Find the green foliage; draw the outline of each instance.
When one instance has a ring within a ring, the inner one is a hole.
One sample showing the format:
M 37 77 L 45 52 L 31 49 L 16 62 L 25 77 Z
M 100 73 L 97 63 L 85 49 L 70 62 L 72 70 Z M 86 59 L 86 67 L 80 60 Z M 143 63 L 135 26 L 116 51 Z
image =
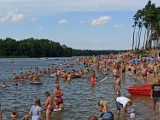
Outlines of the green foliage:
M 16 39 L 9 38 L 3 39 L 5 40 L 0 39 L 0 57 L 37 57 L 63 57 L 80 56 L 88 56 L 106 54 L 117 54 L 121 52 L 125 52 L 128 50 L 76 50 L 66 46 L 67 45 L 60 45 L 59 43 L 46 39 L 38 39 L 30 38 L 18 41 L 14 40 Z
M 136 54 L 140 55 L 144 55 L 148 52 L 145 50 L 138 50 L 138 49 L 134 51 Z
M 91 56 L 96 55 L 109 54 L 119 54 L 117 53 L 127 52 L 127 50 L 77 50 L 73 49 L 73 56 Z
M 145 28 L 147 32 L 144 33 L 147 35 L 143 35 L 146 37 L 144 37 L 143 48 L 148 49 L 148 48 L 151 49 L 152 45 L 152 40 L 158 40 L 158 37 L 160 37 L 160 7 L 156 7 L 156 5 L 149 0 L 147 4 L 146 4 L 144 8 L 138 10 L 134 16 L 133 18 L 134 22 L 133 26 L 134 26 L 132 45 L 132 51 L 135 45 L 135 49 L 140 48 L 140 42 L 141 32 L 140 30 L 138 34 L 137 34 L 139 37 L 139 41 L 137 43 L 139 44 L 134 44 L 135 39 L 134 35 L 135 31 L 135 27 L 138 27 L 139 31 L 142 27 Z
M 68 48 L 66 45 L 66 48 L 63 48 L 60 44 L 50 40 L 46 39 L 38 39 L 30 38 L 19 41 L 17 41 L 11 38 L 7 38 L 4 40 L 0 39 L 0 56 L 2 57 L 6 56 L 7 57 L 15 56 L 20 56 L 37 57 L 60 57 L 64 56 L 67 57 L 72 56 L 72 48 Z

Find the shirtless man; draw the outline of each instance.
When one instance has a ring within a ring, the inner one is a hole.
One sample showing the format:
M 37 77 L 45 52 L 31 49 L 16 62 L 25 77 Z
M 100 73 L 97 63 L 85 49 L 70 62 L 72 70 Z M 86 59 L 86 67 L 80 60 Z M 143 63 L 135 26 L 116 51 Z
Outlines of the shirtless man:
M 14 82 L 18 82 L 19 77 L 15 74 L 17 73 L 14 73 L 13 76 L 13 80 Z
M 120 86 L 121 82 L 120 76 L 117 75 L 115 78 L 114 82 L 115 86 L 115 90 L 117 91 L 120 90 Z
M 33 81 L 39 81 L 40 80 L 38 75 L 34 75 L 33 77 Z
M 153 67 L 154 68 L 153 73 L 154 71 L 154 77 L 158 77 L 158 66 L 156 62 Z
M 129 64 L 128 67 L 128 74 L 129 76 L 128 77 L 132 76 L 131 75 L 131 64 Z
M 70 72 L 68 72 L 67 77 L 67 81 L 71 81 L 71 76 Z
M 79 75 L 82 77 L 83 76 L 83 72 L 81 68 L 79 71 Z
M 117 75 L 118 77 L 118 71 L 116 66 L 114 66 L 113 72 L 114 82 L 116 78 Z
M 144 79 L 144 84 L 147 84 L 147 75 L 148 69 L 146 65 L 145 63 L 141 71 L 142 75 Z
M 89 73 L 89 69 L 84 69 L 84 74 L 88 74 Z
M 62 80 L 66 81 L 67 79 L 67 73 L 68 72 L 64 71 L 63 75 L 62 79 L 63 78 Z
M 122 74 L 123 77 L 125 77 L 125 73 L 126 67 L 124 63 L 124 61 L 121 66 Z
M 58 84 L 56 84 L 56 88 L 54 89 L 53 94 L 55 98 L 54 99 L 54 103 L 56 106 L 55 105 L 56 109 L 60 108 L 64 108 L 63 100 L 62 95 L 63 97 L 63 92 L 61 88 L 60 90 L 60 85 Z
M 45 105 L 43 110 L 46 110 L 46 120 L 51 120 L 51 115 L 54 110 L 54 102 L 52 97 L 51 97 L 49 92 L 47 90 L 44 94 L 46 97 Z

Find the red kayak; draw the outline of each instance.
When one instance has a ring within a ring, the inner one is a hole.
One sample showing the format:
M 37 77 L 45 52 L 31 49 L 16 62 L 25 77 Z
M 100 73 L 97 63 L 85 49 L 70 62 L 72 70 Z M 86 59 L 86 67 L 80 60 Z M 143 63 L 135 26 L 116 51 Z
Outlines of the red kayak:
M 132 95 L 141 95 L 150 96 L 151 92 L 151 88 L 152 84 L 149 84 L 147 85 L 135 86 L 131 86 L 127 87 L 128 92 Z

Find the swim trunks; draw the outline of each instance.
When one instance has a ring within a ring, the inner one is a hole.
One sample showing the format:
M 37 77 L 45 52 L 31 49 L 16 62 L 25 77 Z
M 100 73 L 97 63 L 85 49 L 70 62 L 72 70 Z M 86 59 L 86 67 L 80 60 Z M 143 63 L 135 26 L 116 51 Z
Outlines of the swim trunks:
M 49 110 L 53 112 L 54 110 L 54 108 L 46 108 Z
M 57 105 L 59 105 L 63 103 L 63 98 L 56 98 L 54 99 Z

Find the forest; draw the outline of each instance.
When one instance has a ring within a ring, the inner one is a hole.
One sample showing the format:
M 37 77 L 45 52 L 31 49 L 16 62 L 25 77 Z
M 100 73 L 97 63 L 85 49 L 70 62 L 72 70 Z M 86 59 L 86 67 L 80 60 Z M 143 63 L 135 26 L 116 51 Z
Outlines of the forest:
M 97 55 L 104 55 L 115 54 L 124 53 L 128 51 L 129 50 L 78 50 L 74 49 L 73 52 L 73 56 L 84 56 Z
M 72 48 L 70 48 L 64 45 L 61 45 L 57 42 L 52 41 L 47 39 L 38 39 L 30 38 L 18 41 L 14 39 L 10 38 L 3 39 L 5 40 L 0 39 L 0 57 L 17 57 L 15 56 L 22 57 L 61 57 L 65 56 L 67 57 L 72 56 Z
M 37 39 L 31 38 L 20 40 L 17 41 L 17 40 L 11 38 L 8 38 L 4 39 L 0 39 L 0 57 L 63 57 L 80 56 L 88 56 L 95 55 L 108 54 L 112 54 L 110 53 L 116 54 L 120 52 L 126 52 L 126 50 L 79 50 L 73 49 L 64 45 L 60 45 L 60 43 L 52 41 L 53 40 L 43 39 Z

